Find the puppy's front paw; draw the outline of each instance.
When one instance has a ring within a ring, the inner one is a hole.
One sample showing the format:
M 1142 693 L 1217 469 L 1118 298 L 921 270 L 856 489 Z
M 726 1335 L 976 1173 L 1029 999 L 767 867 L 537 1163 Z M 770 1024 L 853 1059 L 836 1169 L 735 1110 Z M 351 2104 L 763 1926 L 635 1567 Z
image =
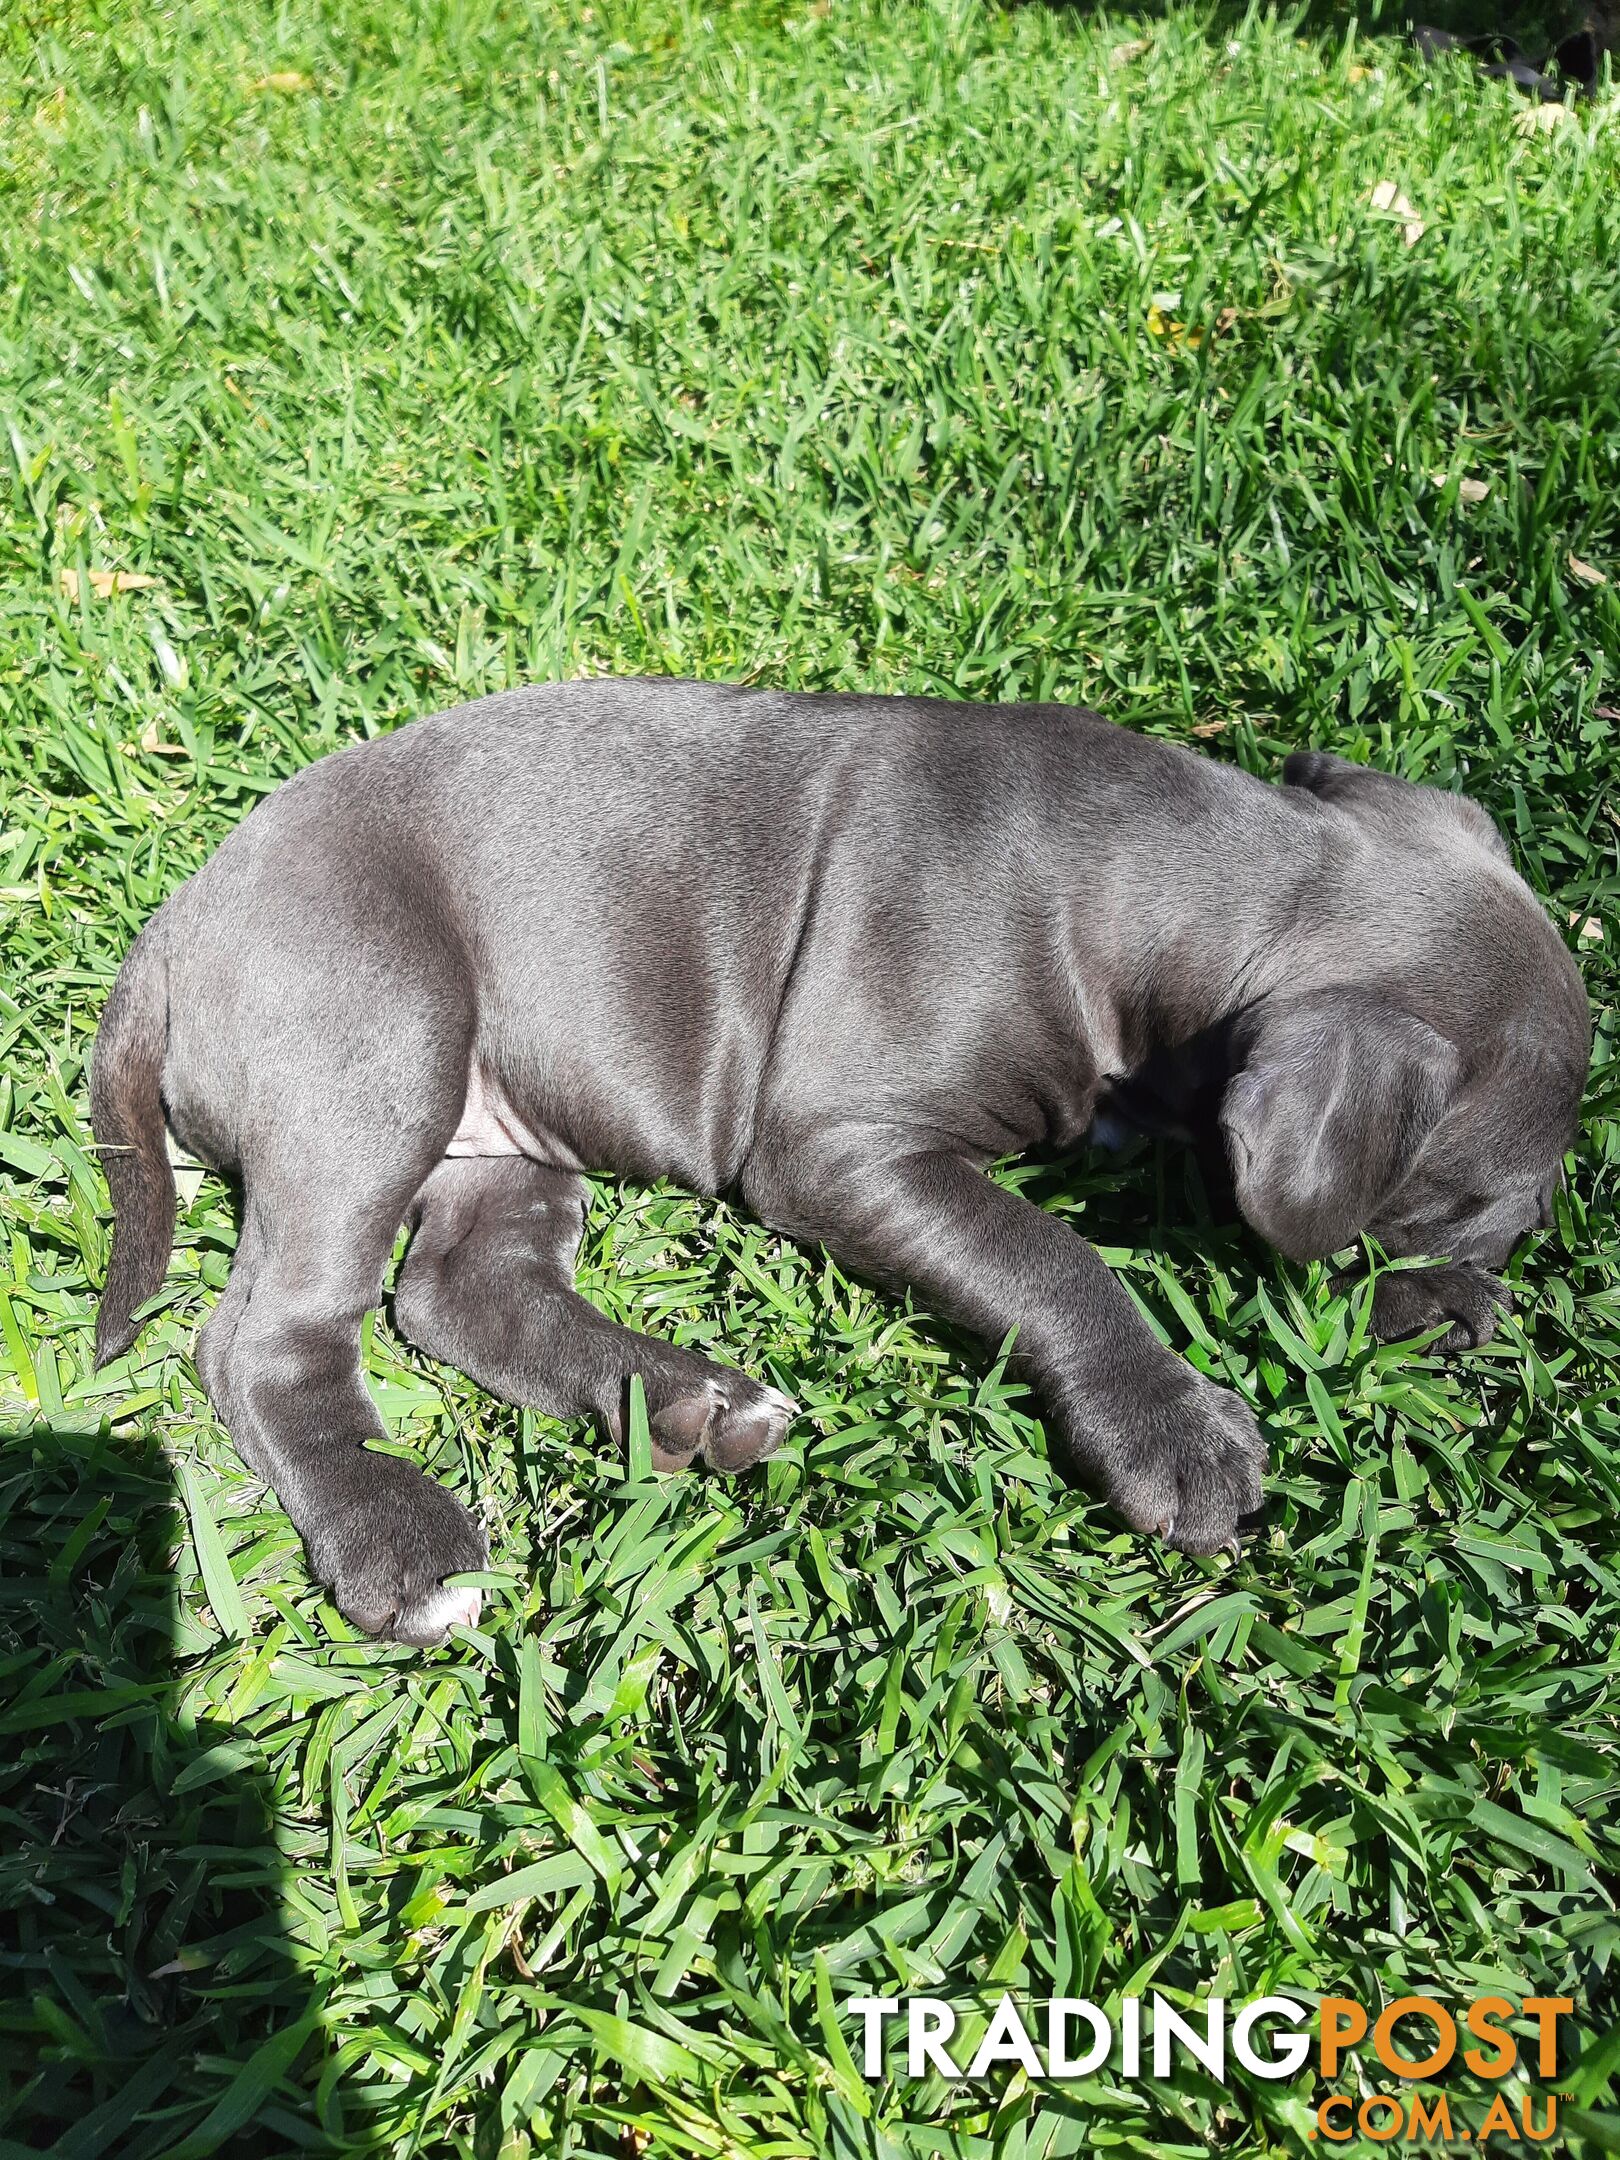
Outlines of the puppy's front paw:
M 1214 1553 L 1236 1541 L 1240 1519 L 1260 1507 L 1266 1450 L 1253 1415 L 1238 1397 L 1189 1370 L 1172 1385 L 1153 1385 L 1113 1407 L 1104 1432 L 1094 1417 L 1081 1417 L 1090 1428 L 1088 1452 L 1098 1465 L 1105 1495 L 1134 1529 L 1155 1533 L 1177 1549 L 1192 1554 Z
M 317 1505 L 317 1520 L 304 1526 L 311 1567 L 345 1616 L 370 1635 L 424 1648 L 442 1641 L 451 1625 L 475 1625 L 482 1605 L 478 1590 L 446 1587 L 445 1577 L 482 1570 L 487 1564 L 486 1540 L 474 1518 L 443 1487 L 401 1459 L 358 1445 L 336 1464 Z
M 1372 1331 L 1382 1339 L 1399 1339 L 1425 1333 L 1439 1325 L 1448 1330 L 1433 1347 L 1444 1355 L 1477 1347 L 1492 1339 L 1503 1312 L 1512 1309 L 1512 1296 L 1504 1284 L 1484 1272 L 1464 1267 L 1441 1267 L 1396 1271 L 1380 1276 L 1373 1293 Z

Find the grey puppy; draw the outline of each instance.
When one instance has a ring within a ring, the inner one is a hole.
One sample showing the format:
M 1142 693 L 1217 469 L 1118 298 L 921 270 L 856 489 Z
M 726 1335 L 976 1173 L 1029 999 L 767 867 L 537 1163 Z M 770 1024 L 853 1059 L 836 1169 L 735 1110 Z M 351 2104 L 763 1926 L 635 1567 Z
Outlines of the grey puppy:
M 199 1339 L 201 1377 L 248 1464 L 271 1483 L 342 1610 L 366 1630 L 421 1644 L 478 1615 L 478 1594 L 444 1579 L 486 1563 L 480 1528 L 437 1483 L 365 1441 L 384 1432 L 362 1381 L 358 1341 L 402 1223 L 415 1226 L 394 1299 L 401 1332 L 505 1399 L 622 1430 L 630 1376 L 644 1381 L 658 1466 L 745 1467 L 777 1446 L 794 1406 L 774 1389 L 611 1323 L 573 1290 L 587 1169 L 736 1193 L 761 1220 L 997 1343 L 1010 1331 L 1077 1470 L 1133 1524 L 1194 1553 L 1221 1548 L 1260 1499 L 1263 1444 L 1247 1407 L 1164 1349 L 1084 1240 L 980 1173 L 996 1157 L 1080 1140 L 1100 1114 L 1218 1131 L 1245 1219 L 1294 1260 L 1332 1254 L 1369 1232 L 1389 1251 L 1448 1263 L 1380 1279 L 1374 1320 L 1388 1334 L 1449 1323 L 1451 1347 L 1484 1340 L 1506 1295 L 1489 1274 L 1548 1213 L 1590 1056 L 1588 1006 L 1574 962 L 1477 805 L 1312 752 L 1289 758 L 1281 788 L 1075 709 L 781 694 L 667 681 L 592 681 L 500 695 L 321 760 L 268 798 L 146 927 L 127 956 L 100 1029 L 91 1101 L 117 1219 L 97 1357 L 121 1355 L 164 1275 L 176 1204 L 163 1127 L 208 1164 L 239 1173 L 246 1196 L 232 1277 Z

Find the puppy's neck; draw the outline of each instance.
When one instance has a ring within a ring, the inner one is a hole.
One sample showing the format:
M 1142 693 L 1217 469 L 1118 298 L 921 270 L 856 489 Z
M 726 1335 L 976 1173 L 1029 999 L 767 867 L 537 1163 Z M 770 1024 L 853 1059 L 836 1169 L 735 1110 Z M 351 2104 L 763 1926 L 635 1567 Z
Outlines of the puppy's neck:
M 1239 796 L 1233 817 L 1206 819 L 1191 831 L 1157 832 L 1153 848 L 1121 850 L 1092 868 L 1082 891 L 1064 896 L 1065 944 L 1078 1031 L 1103 1083 L 1142 1071 L 1150 1059 L 1217 1036 L 1232 1020 L 1261 999 L 1321 973 L 1324 952 L 1337 942 L 1339 868 L 1310 818 L 1297 818 L 1286 796 L 1263 786 Z

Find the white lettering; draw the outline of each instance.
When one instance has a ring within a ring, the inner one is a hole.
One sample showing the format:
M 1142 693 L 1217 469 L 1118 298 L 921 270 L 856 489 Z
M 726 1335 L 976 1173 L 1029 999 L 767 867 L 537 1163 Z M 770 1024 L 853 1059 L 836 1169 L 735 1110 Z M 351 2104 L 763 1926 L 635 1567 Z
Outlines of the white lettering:
M 1141 1997 L 1128 1996 L 1122 1999 L 1120 2031 L 1121 2043 L 1121 2073 L 1124 2078 L 1134 2080 L 1140 2075 Z
M 1106 2060 L 1111 2047 L 1112 2033 L 1107 2018 L 1095 2003 L 1083 1999 L 1055 1998 L 1048 2005 L 1048 2074 L 1053 2077 L 1079 2077 L 1088 2074 Z M 1090 2029 L 1091 2040 L 1081 2054 L 1073 2056 L 1068 2053 L 1068 2025 L 1075 2018 L 1083 2019 Z
M 908 2006 L 908 2074 L 914 2078 L 922 2077 L 930 2067 L 952 2081 L 962 2074 L 946 2052 L 944 2044 L 954 2033 L 957 2021 L 954 2009 L 944 2000 L 923 1997 L 910 1999 Z
M 1238 2063 L 1256 2077 L 1273 2080 L 1294 2077 L 1311 2053 L 1310 2035 L 1298 2032 L 1275 2038 L 1270 2059 L 1257 2056 L 1253 2046 L 1254 2027 L 1263 2017 L 1275 2017 L 1294 2027 L 1307 2023 L 1310 2013 L 1304 2006 L 1285 1998 L 1264 1997 L 1242 2008 L 1233 2025 L 1232 2048 Z
M 1033 2078 L 1044 2076 L 1039 2059 L 1021 2019 L 1013 1998 L 1005 1993 L 1000 1999 L 968 2072 L 969 2078 L 980 2079 L 993 2064 L 1006 2061 L 1016 2062 Z
M 1217 1997 L 1207 2003 L 1203 2035 L 1159 1994 L 1153 1995 L 1153 2063 L 1155 2076 L 1163 2080 L 1170 2075 L 1172 2039 L 1179 2041 L 1195 2059 L 1218 2081 L 1223 2077 L 1226 2000 Z

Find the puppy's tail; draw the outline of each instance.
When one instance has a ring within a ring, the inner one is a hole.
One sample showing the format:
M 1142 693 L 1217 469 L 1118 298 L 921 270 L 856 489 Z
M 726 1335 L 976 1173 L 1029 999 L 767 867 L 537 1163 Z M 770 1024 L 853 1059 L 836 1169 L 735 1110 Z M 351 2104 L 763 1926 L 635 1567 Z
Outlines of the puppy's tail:
M 167 1150 L 161 1080 L 168 1039 L 168 972 L 163 925 L 155 920 L 136 938 L 117 977 L 96 1039 L 91 1086 L 91 1120 L 112 1200 L 115 1226 L 111 1257 L 97 1321 L 95 1354 L 98 1367 L 129 1350 L 140 1329 L 133 1315 L 162 1285 L 172 1244 L 176 1214 L 176 1186 Z

